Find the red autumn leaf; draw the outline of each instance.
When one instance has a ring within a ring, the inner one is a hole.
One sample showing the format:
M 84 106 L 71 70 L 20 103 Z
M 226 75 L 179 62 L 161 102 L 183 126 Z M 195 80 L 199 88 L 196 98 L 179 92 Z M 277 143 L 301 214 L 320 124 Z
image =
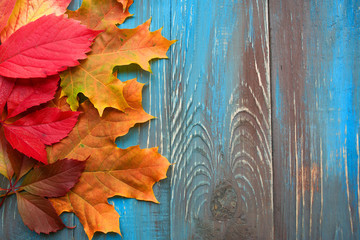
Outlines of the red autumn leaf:
M 28 156 L 46 164 L 47 164 L 47 155 L 45 149 L 45 145 L 50 145 L 59 141 L 68 135 L 76 123 L 79 112 L 68 111 L 64 112 L 56 108 L 45 108 L 29 114 L 11 124 L 3 124 L 6 139 L 8 140 L 12 147 Z
M 9 180 L 11 180 L 13 176 L 14 172 L 14 169 L 10 160 L 14 152 L 15 154 L 16 150 L 14 150 L 6 140 L 3 132 L 1 128 L 0 133 L 0 174 L 4 176 Z
M 48 234 L 51 232 L 55 232 L 59 230 L 64 228 L 65 226 L 61 219 L 56 212 L 49 200 L 43 197 L 34 195 L 26 192 L 18 192 L 16 193 L 18 205 L 18 209 L 22 219 L 25 225 L 29 227 L 29 229 L 38 233 L 44 233 Z
M 35 195 L 46 197 L 60 197 L 65 195 L 78 181 L 81 175 L 85 168 L 86 161 L 80 161 L 69 159 L 62 159 L 64 160 L 59 160 L 52 164 L 47 165 L 39 167 L 34 169 L 27 175 L 22 183 L 23 189 L 28 192 Z
M 35 160 L 30 158 L 19 152 L 11 147 L 9 143 L 8 144 L 8 150 L 7 150 L 10 162 L 17 179 L 19 179 L 29 172 L 34 166 L 36 162 Z
M 78 59 L 86 59 L 86 53 L 90 51 L 90 46 L 96 36 L 100 31 L 91 30 L 77 21 L 60 16 L 53 15 L 44 16 L 33 22 L 27 24 L 16 31 L 0 46 L 0 75 L 13 78 L 33 78 L 44 77 L 56 74 L 70 66 L 75 66 L 79 64 Z
M 16 1 L 17 0 L 0 0 L 0 7 L 1 11 L 0 20 L 0 32 L 2 31 L 7 24 L 9 16 L 10 16 L 15 5 Z
M 0 117 L 2 113 L 7 100 L 12 91 L 13 87 L 14 87 L 15 79 L 7 78 L 0 75 Z
M 7 118 L 13 117 L 25 111 L 31 107 L 36 106 L 49 101 L 54 98 L 54 96 L 58 87 L 59 75 L 54 75 L 46 78 L 24 79 L 17 79 L 14 87 L 10 95 L 7 100 L 7 104 L 8 114 Z

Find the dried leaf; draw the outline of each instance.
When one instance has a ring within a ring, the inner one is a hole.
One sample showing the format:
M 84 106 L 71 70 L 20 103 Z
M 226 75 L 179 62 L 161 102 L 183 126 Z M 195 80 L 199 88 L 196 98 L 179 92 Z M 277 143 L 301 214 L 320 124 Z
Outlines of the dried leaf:
M 46 108 L 33 112 L 18 120 L 10 124 L 3 124 L 4 131 L 6 139 L 8 140 L 12 147 L 18 150 L 26 155 L 46 164 L 47 162 L 47 155 L 45 149 L 45 145 L 49 145 L 57 142 L 64 138 L 72 129 L 76 123 L 79 113 L 70 111 L 66 112 L 62 112 L 56 108 Z
M 63 158 L 86 159 L 90 155 L 93 157 L 99 157 L 96 155 L 101 155 L 99 148 L 110 146 L 115 147 L 115 141 L 117 137 L 125 135 L 136 123 L 143 123 L 153 118 L 153 117 L 145 112 L 141 105 L 142 96 L 141 92 L 143 85 L 134 79 L 124 82 L 124 96 L 128 101 L 131 108 L 128 108 L 125 113 L 108 107 L 106 110 L 101 118 L 98 112 L 88 100 L 84 102 L 79 109 L 79 111 L 84 113 L 79 117 L 78 123 L 68 137 L 64 139 L 58 144 L 53 145 L 51 148 L 48 148 L 48 154 L 49 162 L 51 163 Z M 61 109 L 65 109 L 69 106 L 64 105 Z
M 51 164 L 39 167 L 34 169 L 27 174 L 22 183 L 23 189 L 28 192 L 35 195 L 46 197 L 60 197 L 65 195 L 78 181 L 85 167 L 85 161 L 79 161 L 71 159 L 63 159 Z
M 0 22 L 0 32 L 2 31 L 7 24 L 8 23 L 8 19 L 12 12 L 16 2 L 16 0 L 0 0 L 0 7 L 1 11 Z
M 86 168 L 79 182 L 66 196 L 59 199 L 51 199 L 52 203 L 59 214 L 65 211 L 70 212 L 74 212 L 78 217 L 83 226 L 86 233 L 90 240 L 96 231 L 106 232 L 114 232 L 119 233 L 119 216 L 113 207 L 107 203 L 107 199 L 114 196 L 120 196 L 149 201 L 158 202 L 155 197 L 152 188 L 153 184 L 162 179 L 166 178 L 166 173 L 169 166 L 169 162 L 157 152 L 157 148 L 145 149 L 141 149 L 137 146 L 126 149 L 121 149 L 109 146 L 100 149 L 97 158 L 91 157 L 88 161 Z
M 19 212 L 25 225 L 29 227 L 29 229 L 38 233 L 43 233 L 48 234 L 51 232 L 55 232 L 59 230 L 64 228 L 65 226 L 48 199 L 25 192 L 16 192 L 17 199 Z
M 14 170 L 11 164 L 10 158 L 13 153 L 15 152 L 9 144 L 5 139 L 3 131 L 1 129 L 0 134 L 0 174 L 4 176 L 8 179 L 10 180 L 12 177 L 14 173 Z
M 133 0 L 126 2 L 126 5 L 120 4 L 115 0 L 84 0 L 81 6 L 77 11 L 73 11 L 68 10 L 67 13 L 69 17 L 80 21 L 90 29 L 100 30 L 104 30 L 110 27 L 113 27 L 117 24 L 122 24 L 127 18 L 131 16 L 128 10 L 130 6 L 133 2 Z
M 146 149 L 141 149 L 137 146 L 126 149 L 117 148 L 115 144 L 116 137 L 124 135 L 136 123 L 150 120 L 151 116 L 145 113 L 141 105 L 141 90 L 143 85 L 133 80 L 125 82 L 124 95 L 131 107 L 125 113 L 114 109 L 106 109 L 102 118 L 88 100 L 80 105 L 80 110 L 84 112 L 80 117 L 78 123 L 66 139 L 48 148 L 49 161 L 53 163 L 56 159 L 65 157 L 81 159 L 88 158 L 85 170 L 78 184 L 64 197 L 51 200 L 59 214 L 65 211 L 74 212 L 79 218 L 90 240 L 96 231 L 120 233 L 118 220 L 119 216 L 113 207 L 106 200 L 111 197 L 116 196 L 132 197 L 136 199 L 157 202 L 152 189 L 153 184 L 161 179 L 166 178 L 166 173 L 170 163 L 159 154 L 156 148 Z
M 133 0 L 117 0 L 118 2 L 122 4 L 124 10 L 124 12 L 126 8 L 130 6 L 133 2 Z
M 80 64 L 77 60 L 86 58 L 86 52 L 90 51 L 90 47 L 95 37 L 99 32 L 88 29 L 76 21 L 61 16 L 49 15 L 41 18 L 22 27 L 9 37 L 0 47 L 0 75 L 13 78 L 33 78 L 44 77 L 56 74 L 60 71 L 64 70 L 69 66 L 74 66 Z
M 128 65 L 134 63 L 138 64 L 144 69 L 150 71 L 149 60 L 156 58 L 167 58 L 166 53 L 169 47 L 175 41 L 169 41 L 161 35 L 161 29 L 154 32 L 149 32 L 150 20 L 134 29 L 119 29 L 114 26 L 108 28 L 96 38 L 92 48 L 92 51 L 87 60 L 81 62 L 81 64 L 77 67 L 69 69 L 61 74 L 61 86 L 63 90 L 63 95 L 68 96 L 68 102 L 74 111 L 78 108 L 77 96 L 80 92 L 87 96 L 98 110 L 101 116 L 105 107 L 112 107 L 124 111 L 126 108 L 122 96 L 117 97 L 110 97 L 106 99 L 98 99 L 97 96 L 112 96 L 121 92 L 121 86 L 118 82 L 115 88 L 116 83 L 112 74 L 115 66 L 124 65 Z
M 14 85 L 16 80 L 11 78 L 7 78 L 0 75 L 0 116 L 2 115 L 6 102 L 13 89 Z
M 53 13 L 58 16 L 63 14 L 66 10 L 67 6 L 70 4 L 71 0 L 23 0 L 11 1 L 5 0 L 8 2 L 16 2 L 15 6 L 7 22 L 6 28 L 2 32 L 0 27 L 1 37 L 1 41 L 3 42 L 9 38 L 11 34 L 12 34 L 21 27 L 33 21 L 34 21 L 43 16 L 52 14 Z
M 27 109 L 47 102 L 54 98 L 55 93 L 58 87 L 59 75 L 54 75 L 46 78 L 30 79 L 17 79 L 14 87 L 11 93 L 7 99 L 7 104 L 8 114 L 7 118 L 13 117 L 27 110 Z
M 28 157 L 14 149 L 8 143 L 8 153 L 10 162 L 15 174 L 17 179 L 19 179 L 29 172 L 34 166 L 36 162 L 35 160 Z M 2 139 L 5 139 L 3 135 Z

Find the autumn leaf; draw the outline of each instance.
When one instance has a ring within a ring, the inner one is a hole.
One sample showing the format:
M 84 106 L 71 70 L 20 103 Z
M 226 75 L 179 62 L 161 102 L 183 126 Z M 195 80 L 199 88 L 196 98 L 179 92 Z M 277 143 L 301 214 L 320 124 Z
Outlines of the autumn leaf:
M 6 178 L 10 180 L 13 177 L 14 171 L 13 167 L 12 167 L 10 159 L 12 154 L 14 154 L 15 150 L 13 150 L 9 143 L 6 141 L 4 136 L 3 131 L 0 131 L 0 174 L 6 177 Z
M 20 187 L 21 190 L 16 192 L 18 204 L 18 209 L 25 225 L 29 226 L 29 229 L 39 233 L 46 233 L 55 232 L 65 227 L 62 221 L 52 205 L 46 197 L 63 196 L 77 183 L 85 167 L 86 162 L 69 159 L 64 159 L 52 164 L 33 169 L 25 178 Z
M 14 174 L 16 175 L 16 179 L 18 180 L 28 172 L 30 171 L 33 166 L 34 166 L 35 162 L 34 160 L 27 157 L 22 154 L 14 149 L 12 147 L 6 140 L 5 136 L 4 135 L 3 129 L 1 129 L 0 132 L 0 173 L 4 176 L 9 180 L 11 180 Z
M 96 68 L 92 68 L 91 76 L 85 81 L 82 79 L 76 79 L 74 86 L 67 86 L 67 92 L 63 91 L 64 95 L 68 95 L 68 101 L 74 111 L 78 108 L 77 94 L 81 92 L 87 96 L 93 104 L 95 104 L 101 115 L 106 107 L 112 107 L 120 110 L 124 110 L 129 107 L 122 94 L 124 85 L 114 75 L 111 68 L 107 71 L 97 65 Z M 133 2 L 133 0 L 120 4 L 115 0 L 84 0 L 80 8 L 75 11 L 68 11 L 67 14 L 72 18 L 81 21 L 81 23 L 92 29 L 99 30 L 112 29 L 116 28 L 116 24 L 121 24 L 131 15 L 128 10 Z M 71 74 L 72 70 L 63 74 L 61 78 L 65 78 L 65 74 Z M 68 94 L 70 90 L 73 94 Z M 82 71 L 87 71 L 86 69 L 82 69 Z M 64 83 L 62 85 L 64 88 Z
M 60 197 L 65 195 L 78 181 L 85 167 L 85 161 L 79 161 L 71 159 L 63 159 L 56 162 L 52 164 L 33 169 L 29 174 L 27 174 L 22 183 L 22 186 L 24 190 L 32 194 L 45 197 Z
M 11 78 L 7 78 L 0 75 L 0 116 L 2 115 L 4 108 L 8 98 L 12 91 L 16 80 Z
M 157 148 L 145 149 L 141 149 L 137 146 L 126 149 L 121 149 L 113 147 L 101 148 L 101 156 L 97 156 L 98 159 L 90 157 L 85 170 L 78 184 L 64 197 L 51 200 L 59 215 L 63 212 L 74 212 L 78 217 L 84 228 L 84 229 L 90 240 L 96 231 L 106 232 L 115 232 L 120 234 L 119 223 L 119 216 L 113 206 L 107 203 L 107 199 L 114 196 L 120 196 L 149 201 L 157 202 L 152 189 L 153 184 L 162 179 L 166 178 L 166 173 L 170 163 L 158 153 Z
M 30 108 L 47 102 L 53 99 L 55 94 L 58 87 L 59 75 L 55 75 L 45 78 L 17 79 L 12 91 L 9 95 L 7 99 L 7 106 L 8 114 L 7 118 L 13 117 L 25 111 Z
M 0 0 L 0 7 L 1 11 L 0 20 L 0 32 L 2 31 L 7 24 L 8 23 L 8 19 L 12 12 L 16 2 L 16 0 Z
M 44 77 L 56 74 L 60 71 L 64 70 L 69 66 L 74 66 L 79 64 L 78 60 L 87 58 L 86 54 L 89 50 L 93 40 L 99 31 L 90 30 L 76 21 L 52 14 L 53 15 L 44 16 L 22 27 L 12 34 L 0 47 L 0 75 L 12 78 L 31 78 Z
M 78 10 L 74 11 L 68 10 L 67 13 L 68 16 L 73 19 L 78 20 L 89 28 L 96 30 L 106 30 L 104 29 L 115 27 L 116 24 L 122 24 L 128 17 L 132 16 L 129 12 L 129 8 L 133 2 L 133 0 L 127 1 L 120 4 L 115 0 L 84 0 L 81 6 Z
M 59 144 L 54 145 L 48 149 L 48 157 L 50 163 L 54 162 L 59 159 L 67 158 L 82 159 L 86 159 L 90 155 L 93 157 L 97 157 L 102 154 L 98 149 L 104 146 L 109 146 L 116 147 L 115 143 L 116 137 L 123 136 L 128 133 L 129 129 L 137 123 L 143 123 L 148 121 L 153 118 L 153 117 L 145 112 L 141 105 L 142 97 L 141 93 L 143 85 L 134 79 L 122 83 L 125 85 L 124 90 L 124 96 L 130 106 L 125 112 L 110 108 L 106 109 L 102 117 L 100 117 L 98 112 L 90 101 L 85 101 L 81 106 L 79 111 L 84 113 L 79 118 L 78 122 L 67 138 L 62 140 Z M 62 111 L 67 111 L 69 108 L 65 101 L 58 101 L 64 105 L 57 105 Z
M 169 41 L 161 35 L 161 29 L 154 32 L 149 32 L 150 20 L 134 29 L 118 29 L 114 24 L 107 27 L 105 31 L 98 35 L 93 45 L 92 51 L 87 60 L 81 62 L 81 64 L 77 67 L 69 69 L 61 74 L 61 86 L 63 90 L 63 95 L 67 96 L 71 109 L 76 110 L 78 107 L 77 94 L 84 93 L 99 111 L 101 117 L 106 107 L 112 107 L 124 111 L 127 107 L 121 95 L 118 97 L 109 97 L 105 99 L 98 99 L 97 96 L 101 96 L 108 95 L 112 96 L 116 93 L 121 92 L 121 86 L 114 87 L 114 80 L 113 71 L 115 66 L 128 65 L 134 63 L 139 65 L 145 70 L 150 71 L 149 60 L 157 58 L 167 58 L 166 53 L 170 45 L 175 41 Z
M 141 200 L 157 202 L 152 189 L 154 183 L 166 177 L 166 173 L 169 166 L 168 160 L 158 153 L 157 148 L 141 149 L 137 146 L 126 149 L 117 148 L 115 142 L 116 137 L 124 135 L 135 123 L 149 121 L 152 117 L 146 114 L 141 105 L 141 90 L 143 85 L 133 80 L 125 82 L 124 95 L 131 107 L 125 113 L 108 107 L 101 118 L 97 111 L 90 102 L 86 101 L 79 106 L 82 113 L 76 126 L 66 139 L 48 148 L 49 162 L 53 162 L 57 159 L 65 157 L 81 159 L 88 158 L 85 169 L 78 183 L 65 197 L 50 199 L 59 215 L 63 212 L 74 212 L 79 218 L 90 240 L 96 231 L 120 233 L 119 226 L 119 216 L 112 205 L 108 204 L 107 199 L 114 196 L 132 197 Z
M 58 86 L 59 76 L 56 75 L 41 79 L 13 79 L 0 76 L 0 111 L 2 114 L 6 102 L 7 104 L 7 115 L 3 114 L 0 123 L 2 127 L 0 138 L 5 137 L 14 149 L 16 149 L 26 155 L 47 164 L 47 157 L 45 149 L 45 145 L 49 145 L 59 141 L 68 134 L 76 123 L 77 119 L 79 113 L 70 111 L 62 112 L 56 108 L 43 108 L 37 111 L 27 112 L 26 114 L 22 114 L 30 108 L 41 104 L 53 99 Z M 7 153 L 3 152 L 0 162 L 0 173 L 6 176 L 8 158 Z M 5 151 L 5 143 L 2 143 L 3 151 Z M 5 141 L 3 138 L 1 141 Z
M 6 138 L 13 148 L 14 148 L 28 156 L 46 164 L 47 162 L 47 154 L 45 149 L 45 145 L 50 145 L 59 141 L 65 137 L 72 129 L 76 123 L 79 113 L 70 111 L 63 112 L 56 108 L 43 108 L 43 109 L 30 113 L 27 115 L 12 123 L 8 123 L 2 124 Z
M 34 21 L 43 16 L 53 14 L 53 13 L 58 16 L 64 14 L 67 8 L 71 1 L 72 0 L 24 0 L 10 1 L 6 0 L 5 2 L 16 2 L 15 6 L 10 16 L 8 21 L 6 26 L 4 30 L 0 29 L 1 35 L 1 42 L 5 42 L 10 36 L 12 34 L 21 27 L 33 21 Z
M 48 234 L 51 232 L 55 232 L 59 230 L 64 228 L 65 226 L 61 219 L 56 212 L 49 200 L 43 197 L 34 195 L 26 192 L 16 192 L 18 208 L 20 215 L 25 225 L 29 227 L 29 229 L 38 233 L 43 233 Z
M 133 0 L 116 0 L 122 4 L 124 10 L 124 12 L 126 8 L 130 6 L 133 2 Z
M 14 149 L 8 143 L 8 148 L 7 150 L 11 166 L 16 176 L 16 180 L 18 180 L 24 176 L 26 174 L 35 166 L 36 162 L 34 159 L 30 158 Z M 3 136 L 2 139 L 6 139 Z

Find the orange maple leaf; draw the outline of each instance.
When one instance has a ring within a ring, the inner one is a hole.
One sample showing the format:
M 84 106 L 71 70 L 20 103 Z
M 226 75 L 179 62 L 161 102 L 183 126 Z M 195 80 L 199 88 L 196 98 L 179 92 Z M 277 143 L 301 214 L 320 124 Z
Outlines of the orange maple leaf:
M 150 120 L 152 117 L 144 111 L 141 105 L 141 92 L 143 85 L 134 80 L 130 80 L 124 83 L 124 96 L 130 107 L 124 112 L 111 108 L 106 109 L 102 117 L 99 116 L 98 112 L 88 100 L 82 103 L 79 108 L 83 113 L 80 117 L 76 126 L 66 139 L 48 149 L 49 163 L 64 158 L 87 159 L 86 168 L 79 182 L 65 197 L 55 198 L 51 200 L 58 213 L 67 212 L 75 212 L 90 240 L 96 231 L 120 233 L 119 224 L 119 216 L 112 205 L 108 204 L 107 199 L 114 196 L 120 196 L 149 201 L 157 202 L 152 189 L 154 183 L 165 178 L 169 164 L 168 160 L 158 153 L 157 148 L 141 149 L 137 146 L 126 149 L 117 148 L 115 144 L 116 137 L 125 135 L 134 124 Z
M 84 0 L 81 6 L 78 10 L 74 11 L 69 10 L 66 12 L 70 18 L 72 18 L 81 21 L 81 23 L 86 25 L 90 28 L 96 30 L 104 30 L 110 27 L 113 27 L 118 24 L 121 24 L 129 17 L 133 15 L 129 13 L 129 8 L 132 4 L 134 0 L 124 0 L 120 1 L 114 0 Z
M 101 29 L 105 30 L 96 39 L 92 47 L 92 51 L 87 60 L 81 62 L 79 66 L 69 69 L 61 74 L 61 86 L 63 90 L 62 94 L 68 96 L 67 100 L 73 111 L 78 108 L 77 94 L 82 93 L 88 97 L 102 117 L 105 108 L 110 107 L 124 111 L 128 106 L 121 93 L 124 86 L 114 78 L 113 73 L 114 67 L 124 65 L 128 65 L 134 63 L 139 65 L 145 70 L 150 71 L 149 60 L 157 58 L 167 58 L 166 53 L 170 45 L 175 41 L 169 41 L 161 35 L 161 29 L 154 32 L 149 32 L 150 20 L 134 29 L 118 29 L 115 24 L 121 23 L 129 16 L 128 7 L 132 4 L 132 0 L 120 2 L 127 5 L 126 9 L 123 13 L 122 5 L 115 0 L 107 0 L 103 1 L 95 0 L 88 0 L 83 2 L 83 6 L 77 11 L 73 13 L 68 12 L 69 16 L 81 21 L 89 27 L 97 30 Z

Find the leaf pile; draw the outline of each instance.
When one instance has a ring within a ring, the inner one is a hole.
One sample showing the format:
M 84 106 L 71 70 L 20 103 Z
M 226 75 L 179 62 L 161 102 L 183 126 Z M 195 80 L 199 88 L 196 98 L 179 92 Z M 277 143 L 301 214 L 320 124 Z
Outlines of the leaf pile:
M 0 7 L 3 11 L 0 20 L 0 173 L 9 180 L 9 188 L 1 188 L 2 195 L 1 206 L 8 195 L 17 194 L 18 208 L 25 225 L 38 233 L 46 233 L 55 232 L 65 227 L 59 216 L 63 212 L 72 212 L 77 215 L 90 240 L 96 231 L 120 233 L 119 216 L 112 205 L 108 204 L 108 197 L 121 196 L 141 200 L 157 202 L 152 189 L 155 182 L 165 178 L 169 164 L 168 160 L 159 154 L 157 148 L 141 149 L 137 146 L 122 150 L 116 146 L 115 139 L 124 135 L 136 124 L 148 121 L 154 117 L 145 112 L 142 106 L 142 91 L 143 85 L 134 79 L 123 82 L 116 78 L 115 67 L 135 63 L 145 70 L 150 71 L 149 61 L 158 58 L 166 58 L 166 52 L 173 42 L 163 38 L 161 31 L 149 32 L 150 20 L 134 29 L 120 29 L 116 26 L 121 24 L 130 16 L 129 9 L 134 0 L 84 0 L 81 7 L 76 11 L 66 10 L 71 0 L 0 0 Z M 79 104 L 78 93 L 84 94 L 88 99 Z

